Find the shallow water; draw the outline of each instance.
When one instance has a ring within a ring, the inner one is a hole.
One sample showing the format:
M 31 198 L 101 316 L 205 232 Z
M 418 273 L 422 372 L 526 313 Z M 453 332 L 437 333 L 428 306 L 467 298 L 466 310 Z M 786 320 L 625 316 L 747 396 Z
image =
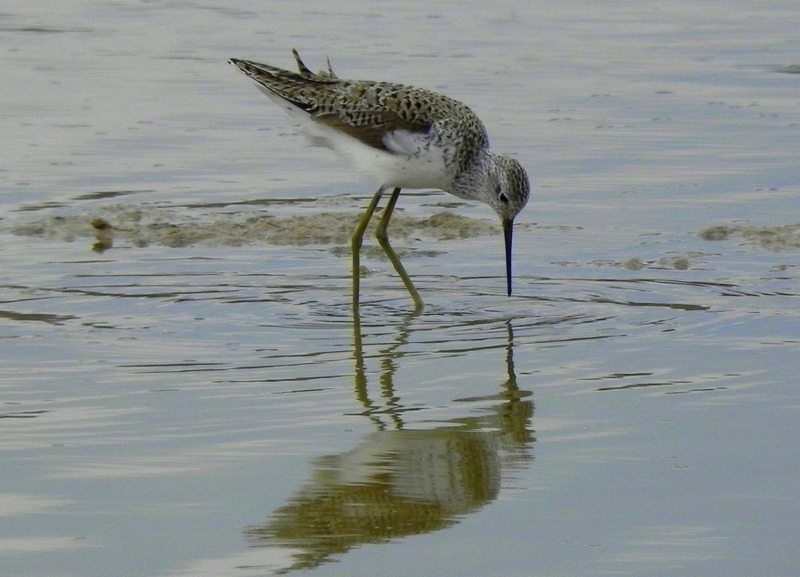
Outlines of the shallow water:
M 796 457 L 800 334 L 798 224 L 800 110 L 796 5 L 792 2 L 596 3 L 589 7 L 543 3 L 304 3 L 227 3 L 222 9 L 183 2 L 29 4 L 11 1 L 0 14 L 4 82 L 0 84 L 0 236 L 0 348 L 4 370 L 0 386 L 0 516 L 0 576 L 263 575 L 305 570 L 322 575 L 795 575 L 800 466 Z M 404 192 L 389 234 L 427 305 L 417 316 L 399 280 L 371 242 L 365 249 L 361 315 L 351 314 L 347 232 L 372 192 L 325 150 L 303 148 L 278 110 L 224 62 L 233 55 L 290 67 L 293 45 L 316 70 L 329 54 L 338 75 L 400 81 L 444 91 L 472 105 L 487 125 L 495 149 L 513 152 L 532 175 L 532 198 L 516 227 L 514 297 L 504 296 L 502 241 L 490 210 L 432 191 Z

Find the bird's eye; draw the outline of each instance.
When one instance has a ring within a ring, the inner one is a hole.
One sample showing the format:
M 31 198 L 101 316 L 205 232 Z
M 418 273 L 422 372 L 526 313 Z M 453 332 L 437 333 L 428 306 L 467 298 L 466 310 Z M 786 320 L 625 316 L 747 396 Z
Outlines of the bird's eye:
M 509 201 L 508 198 L 505 193 L 500 193 L 499 198 L 500 201 L 505 204 L 508 204 Z

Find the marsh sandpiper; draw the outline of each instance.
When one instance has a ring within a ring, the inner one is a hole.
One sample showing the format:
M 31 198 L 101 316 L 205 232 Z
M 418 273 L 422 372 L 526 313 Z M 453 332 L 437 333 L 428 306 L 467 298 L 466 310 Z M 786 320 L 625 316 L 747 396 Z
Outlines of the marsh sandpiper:
M 507 293 L 511 295 L 512 236 L 514 219 L 527 203 L 529 196 L 529 181 L 521 164 L 512 157 L 491 152 L 486 130 L 476 114 L 463 103 L 433 91 L 387 82 L 338 79 L 328 62 L 328 70 L 312 73 L 293 50 L 298 69 L 296 73 L 261 63 L 237 59 L 229 61 L 256 82 L 260 90 L 287 112 L 301 132 L 315 145 L 330 148 L 344 158 L 367 180 L 377 185 L 377 190 L 351 236 L 354 310 L 358 308 L 360 272 L 359 255 L 364 232 L 385 191 L 393 189 L 376 229 L 377 239 L 405 285 L 418 310 L 422 309 L 423 301 L 388 240 L 387 228 L 401 189 L 436 188 L 464 199 L 480 201 L 491 206 L 501 219 L 504 234 Z

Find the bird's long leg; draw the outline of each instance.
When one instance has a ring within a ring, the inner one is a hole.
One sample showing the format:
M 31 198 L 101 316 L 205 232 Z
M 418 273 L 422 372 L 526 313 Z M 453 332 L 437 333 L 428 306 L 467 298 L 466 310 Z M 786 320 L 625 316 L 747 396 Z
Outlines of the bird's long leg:
M 359 221 L 350 238 L 352 257 L 352 274 L 353 292 L 352 296 L 353 310 L 357 312 L 359 305 L 360 275 L 360 249 L 362 245 L 364 233 L 385 189 L 381 187 L 376 192 L 373 198 Z
M 419 294 L 405 270 L 398 257 L 390 245 L 388 238 L 387 229 L 393 211 L 399 196 L 401 188 L 394 188 L 390 198 L 385 207 L 376 230 L 376 236 L 381 246 L 397 272 L 401 278 L 415 304 L 415 308 L 418 313 L 425 306 Z

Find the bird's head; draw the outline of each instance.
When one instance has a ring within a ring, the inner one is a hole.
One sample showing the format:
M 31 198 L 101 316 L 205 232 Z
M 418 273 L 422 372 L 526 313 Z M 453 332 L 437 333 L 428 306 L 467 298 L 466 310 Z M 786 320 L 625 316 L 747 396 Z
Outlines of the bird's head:
M 513 227 L 514 219 L 527 203 L 529 198 L 530 189 L 528 177 L 524 169 L 516 159 L 503 155 L 494 155 L 494 170 L 490 171 L 487 181 L 488 191 L 486 196 L 487 202 L 495 211 L 501 219 L 504 234 L 507 277 L 507 294 L 511 296 L 511 264 Z

